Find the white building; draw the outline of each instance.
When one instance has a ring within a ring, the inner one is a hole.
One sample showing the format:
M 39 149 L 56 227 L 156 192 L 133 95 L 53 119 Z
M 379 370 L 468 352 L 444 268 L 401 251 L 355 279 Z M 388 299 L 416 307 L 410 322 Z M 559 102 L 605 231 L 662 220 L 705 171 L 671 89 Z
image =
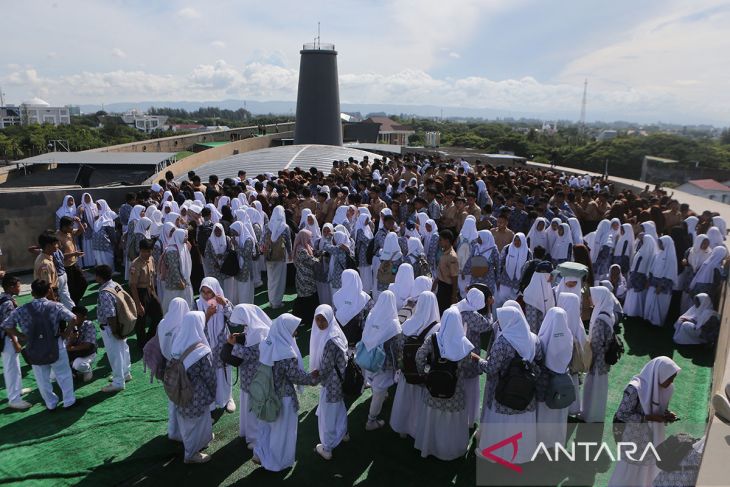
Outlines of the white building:
M 162 130 L 168 118 L 167 116 L 159 115 L 149 115 L 132 109 L 131 111 L 124 113 L 121 117 L 124 123 L 146 133 L 156 130 Z
M 698 180 L 691 180 L 677 188 L 678 191 L 682 191 L 691 194 L 707 198 L 711 200 L 717 201 L 730 204 L 730 187 L 713 179 L 702 179 Z
M 618 132 L 615 130 L 604 130 L 600 132 L 596 138 L 597 141 L 606 141 L 614 139 L 618 136 Z
M 0 129 L 10 126 L 17 125 L 21 125 L 21 111 L 20 107 L 14 106 L 4 106 L 0 108 Z
M 70 112 L 68 107 L 53 107 L 47 102 L 39 98 L 33 98 L 23 102 L 20 106 L 20 113 L 22 124 L 26 125 L 35 124 L 44 124 L 49 123 L 55 125 L 66 125 L 71 123 L 70 118 Z

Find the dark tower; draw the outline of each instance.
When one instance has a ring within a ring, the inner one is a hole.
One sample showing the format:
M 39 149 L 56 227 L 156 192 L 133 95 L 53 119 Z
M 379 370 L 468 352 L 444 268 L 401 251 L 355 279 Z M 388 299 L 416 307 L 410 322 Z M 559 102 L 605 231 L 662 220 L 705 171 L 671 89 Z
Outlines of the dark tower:
M 304 45 L 301 51 L 295 131 L 295 144 L 317 144 L 342 146 L 342 128 L 340 110 L 337 59 L 337 53 L 333 44 L 325 44 L 313 43 Z

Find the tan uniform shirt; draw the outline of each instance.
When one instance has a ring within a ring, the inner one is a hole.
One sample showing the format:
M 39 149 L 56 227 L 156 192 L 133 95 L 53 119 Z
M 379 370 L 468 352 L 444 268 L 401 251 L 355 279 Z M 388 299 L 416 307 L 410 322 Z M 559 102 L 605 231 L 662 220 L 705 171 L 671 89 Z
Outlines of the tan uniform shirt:
M 448 228 L 456 228 L 457 224 L 458 211 L 455 205 L 453 203 L 450 205 L 445 205 L 442 209 L 441 218 L 438 223 L 439 227 Z
M 142 257 L 138 257 L 131 262 L 130 269 L 129 286 L 139 289 L 147 289 L 151 294 L 156 295 L 155 288 L 155 266 L 152 258 L 144 259 Z
M 40 279 L 44 280 L 50 284 L 51 288 L 58 289 L 58 277 L 52 256 L 46 255 L 45 253 L 41 252 L 37 257 L 34 263 L 34 279 Z
M 458 259 L 455 251 L 451 248 L 448 252 L 443 253 L 440 258 L 438 263 L 437 274 L 439 280 L 448 284 L 453 284 L 453 279 L 459 276 L 459 268 Z

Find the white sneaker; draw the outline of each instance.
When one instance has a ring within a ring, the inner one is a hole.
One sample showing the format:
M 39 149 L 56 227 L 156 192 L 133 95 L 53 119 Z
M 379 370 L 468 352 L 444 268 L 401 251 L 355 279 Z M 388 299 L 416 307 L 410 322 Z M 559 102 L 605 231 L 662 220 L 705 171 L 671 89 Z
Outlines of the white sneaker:
M 252 462 L 257 465 L 261 465 L 261 461 L 259 457 L 255 454 L 254 453 L 251 459 Z
M 124 379 L 126 381 L 124 382 L 129 382 L 133 380 L 131 373 L 129 374 L 127 374 Z
M 317 444 L 315 448 L 315 450 L 323 459 L 327 460 L 331 460 L 332 456 L 332 453 L 326 450 L 322 444 Z
M 381 428 L 385 425 L 385 421 L 381 420 L 377 419 L 379 420 L 368 420 L 365 427 L 366 431 L 371 431 L 376 430 Z
M 93 371 L 88 371 L 83 374 L 82 377 L 83 382 L 86 383 L 90 382 L 93 378 Z
M 346 433 L 343 437 L 341 441 L 344 442 L 348 442 L 350 441 L 350 437 L 349 433 Z
M 236 410 L 236 406 L 235 402 L 231 399 L 226 403 L 225 408 L 226 412 L 231 413 L 235 412 Z
M 21 391 L 21 395 L 26 395 L 32 392 L 32 388 L 22 388 Z
M 250 442 L 248 443 L 247 444 L 247 448 L 252 451 L 254 450 L 255 444 L 254 442 Z
M 122 387 L 118 387 L 111 384 L 106 386 L 105 386 L 100 390 L 103 392 L 112 393 L 122 391 L 125 389 Z
M 191 458 L 183 460 L 185 464 L 197 464 L 206 463 L 211 460 L 211 456 L 200 452 L 196 452 Z
M 24 400 L 21 399 L 19 400 L 8 404 L 11 409 L 22 411 L 26 410 L 32 407 L 32 404 Z

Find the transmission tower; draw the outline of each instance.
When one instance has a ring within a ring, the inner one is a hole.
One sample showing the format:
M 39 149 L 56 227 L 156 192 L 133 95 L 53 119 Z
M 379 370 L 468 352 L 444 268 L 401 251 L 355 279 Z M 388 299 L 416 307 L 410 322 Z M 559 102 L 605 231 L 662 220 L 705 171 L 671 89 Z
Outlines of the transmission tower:
M 581 132 L 585 130 L 586 115 L 587 93 L 587 77 L 584 82 L 584 89 L 582 99 L 580 117 L 580 126 Z

